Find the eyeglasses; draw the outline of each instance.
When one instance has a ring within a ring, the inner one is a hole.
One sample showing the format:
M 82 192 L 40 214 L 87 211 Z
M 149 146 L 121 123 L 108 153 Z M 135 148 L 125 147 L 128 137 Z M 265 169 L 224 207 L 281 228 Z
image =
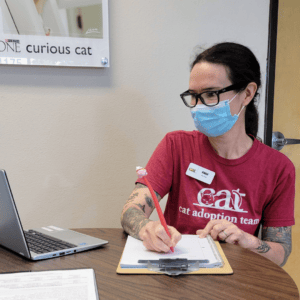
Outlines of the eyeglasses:
M 217 91 L 209 91 L 197 94 L 196 93 L 192 93 L 188 90 L 180 95 L 180 96 L 184 103 L 187 107 L 192 108 L 196 106 L 199 100 L 205 105 L 208 106 L 214 106 L 218 105 L 220 101 L 219 96 L 222 93 L 224 93 L 228 91 L 239 89 L 246 86 L 248 84 L 244 82 L 239 82 L 241 83 L 234 84 Z

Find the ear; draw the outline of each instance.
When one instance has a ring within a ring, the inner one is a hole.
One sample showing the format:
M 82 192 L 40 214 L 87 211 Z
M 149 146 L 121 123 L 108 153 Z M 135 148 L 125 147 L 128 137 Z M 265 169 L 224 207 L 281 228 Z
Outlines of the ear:
M 243 101 L 243 105 L 246 106 L 248 105 L 253 98 L 257 90 L 257 84 L 254 82 L 249 83 L 248 85 L 243 92 L 245 96 L 245 99 Z

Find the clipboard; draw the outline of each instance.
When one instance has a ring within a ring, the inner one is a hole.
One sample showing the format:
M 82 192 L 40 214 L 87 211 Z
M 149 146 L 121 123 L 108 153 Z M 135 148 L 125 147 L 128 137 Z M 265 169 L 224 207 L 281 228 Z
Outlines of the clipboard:
M 167 274 L 170 275 L 175 275 L 184 274 L 188 275 L 205 274 L 215 274 L 226 275 L 233 274 L 233 271 L 223 251 L 219 242 L 217 241 L 213 241 L 218 252 L 223 262 L 223 263 L 222 267 L 218 267 L 212 268 L 201 267 L 197 270 L 196 271 L 192 271 L 178 272 L 178 274 Z M 121 265 L 121 261 L 122 257 L 121 256 L 116 272 L 118 274 L 166 274 L 166 272 L 164 272 L 152 271 L 147 268 L 122 268 Z

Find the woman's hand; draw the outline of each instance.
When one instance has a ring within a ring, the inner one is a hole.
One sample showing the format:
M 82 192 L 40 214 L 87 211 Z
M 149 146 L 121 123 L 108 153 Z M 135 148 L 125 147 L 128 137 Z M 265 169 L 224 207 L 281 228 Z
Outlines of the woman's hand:
M 139 234 L 140 238 L 143 242 L 143 245 L 148 249 L 153 251 L 162 252 L 168 252 L 170 249 L 170 247 L 175 247 L 181 238 L 181 234 L 172 226 L 168 226 L 169 231 L 171 235 L 171 238 L 169 237 L 164 228 L 159 221 L 150 221 L 141 229 Z
M 202 230 L 197 230 L 196 234 L 201 238 L 205 238 L 209 233 L 215 241 L 218 239 L 231 244 L 237 244 L 244 248 L 254 248 L 259 247 L 259 240 L 252 235 L 247 233 L 240 229 L 234 224 L 224 219 L 220 220 L 212 220 L 207 223 L 206 227 Z

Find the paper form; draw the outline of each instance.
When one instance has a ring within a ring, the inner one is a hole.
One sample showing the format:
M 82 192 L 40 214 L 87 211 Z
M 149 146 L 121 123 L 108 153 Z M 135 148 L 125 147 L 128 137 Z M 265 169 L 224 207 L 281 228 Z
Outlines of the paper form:
M 214 251 L 208 239 L 206 238 L 201 239 L 196 235 L 182 235 L 182 238 L 174 248 L 174 254 L 170 251 L 167 253 L 160 253 L 152 251 L 146 249 L 141 241 L 134 238 L 130 236 L 128 236 L 127 240 L 120 264 L 122 268 L 145 268 L 145 265 L 139 264 L 137 260 L 151 260 L 168 259 L 185 258 L 189 260 L 209 260 L 207 266 L 213 267 L 217 264 L 221 263 Z
M 92 269 L 80 269 L 76 270 L 66 270 L 48 271 L 26 272 L 4 274 L 0 274 L 0 300 L 30 300 L 34 299 L 43 300 L 95 300 L 99 299 L 98 294 L 94 270 Z

